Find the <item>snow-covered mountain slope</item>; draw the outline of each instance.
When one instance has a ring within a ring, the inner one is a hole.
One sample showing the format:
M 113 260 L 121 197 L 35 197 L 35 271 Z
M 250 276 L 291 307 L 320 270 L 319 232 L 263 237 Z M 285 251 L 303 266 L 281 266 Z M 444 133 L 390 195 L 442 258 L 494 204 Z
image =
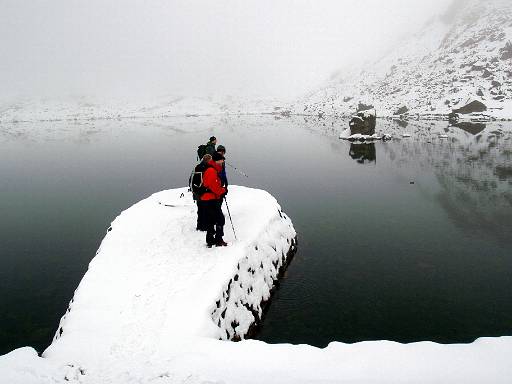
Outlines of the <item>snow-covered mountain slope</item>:
M 310 93 L 295 103 L 292 108 L 293 113 L 315 115 L 349 115 L 354 113 L 360 103 L 375 105 L 379 116 L 389 116 L 407 113 L 427 117 L 442 117 L 473 100 L 479 100 L 487 106 L 489 115 L 498 118 L 512 118 L 512 2 L 505 0 L 480 1 L 476 0 L 463 1 L 455 0 L 445 14 L 432 20 L 424 28 L 382 59 L 357 73 L 345 73 L 331 80 L 321 88 Z
M 144 101 L 135 98 L 77 97 L 71 97 L 57 98 L 24 98 L 15 100 L 11 99 L 0 101 L 0 123 L 34 122 L 49 121 L 73 121 L 136 118 L 155 118 L 175 116 L 196 116 L 229 114 L 234 115 L 271 113 L 280 109 L 280 103 L 273 99 L 228 96 L 182 97 L 164 96 Z

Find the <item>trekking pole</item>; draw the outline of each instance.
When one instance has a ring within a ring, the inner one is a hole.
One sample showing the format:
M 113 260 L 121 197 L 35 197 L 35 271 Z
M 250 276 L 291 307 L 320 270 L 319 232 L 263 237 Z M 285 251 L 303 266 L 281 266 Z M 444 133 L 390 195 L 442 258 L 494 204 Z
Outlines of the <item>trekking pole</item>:
M 235 230 L 232 219 L 229 208 L 227 201 L 226 195 L 225 197 L 224 195 L 224 200 L 225 200 L 228 213 L 232 227 L 235 239 L 236 241 L 237 239 L 237 238 Z
M 227 164 L 227 165 L 235 170 L 245 177 L 248 178 L 247 174 L 246 174 L 234 166 L 227 162 L 224 163 Z

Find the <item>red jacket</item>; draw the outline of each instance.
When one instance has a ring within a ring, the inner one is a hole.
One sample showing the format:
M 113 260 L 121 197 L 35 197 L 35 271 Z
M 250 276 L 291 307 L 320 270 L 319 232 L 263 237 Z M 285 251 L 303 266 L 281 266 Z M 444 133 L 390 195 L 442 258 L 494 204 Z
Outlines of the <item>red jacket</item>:
M 206 169 L 203 175 L 203 185 L 210 190 L 204 194 L 199 198 L 204 201 L 211 200 L 216 200 L 221 199 L 221 195 L 222 195 L 227 191 L 222 186 L 221 181 L 218 173 L 222 170 L 222 166 L 211 160 L 209 163 L 210 167 Z

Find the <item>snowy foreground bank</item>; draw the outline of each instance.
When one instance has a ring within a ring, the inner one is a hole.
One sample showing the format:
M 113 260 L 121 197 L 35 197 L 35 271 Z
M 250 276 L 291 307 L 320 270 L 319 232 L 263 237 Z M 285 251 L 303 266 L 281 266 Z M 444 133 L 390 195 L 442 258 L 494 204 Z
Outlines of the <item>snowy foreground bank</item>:
M 288 255 L 294 250 L 296 233 L 290 220 L 281 210 L 275 199 L 265 191 L 231 185 L 228 200 L 239 240 L 235 241 L 228 220 L 225 229 L 229 248 L 205 248 L 204 233 L 195 232 L 195 205 L 185 188 L 156 193 L 125 211 L 114 221 L 79 286 L 61 322 L 54 340 L 40 358 L 32 348 L 21 348 L 0 357 L 0 383 L 18 384 L 47 383 L 314 383 L 379 383 L 415 382 L 425 383 L 482 382 L 509 383 L 512 377 L 512 337 L 478 340 L 470 345 L 442 345 L 426 342 L 406 345 L 383 341 L 367 342 L 350 345 L 334 342 L 324 349 L 303 345 L 271 345 L 252 339 L 234 343 L 226 339 L 242 339 L 262 313 L 261 305 L 269 299 L 272 286 Z

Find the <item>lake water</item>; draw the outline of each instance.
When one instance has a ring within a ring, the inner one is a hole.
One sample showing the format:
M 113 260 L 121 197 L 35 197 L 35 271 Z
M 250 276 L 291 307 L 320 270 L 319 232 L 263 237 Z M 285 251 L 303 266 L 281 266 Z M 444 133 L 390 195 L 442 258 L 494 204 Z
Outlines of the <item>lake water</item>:
M 156 191 L 185 186 L 194 163 L 196 146 L 213 134 L 227 147 L 227 160 L 250 176 L 245 178 L 228 167 L 229 182 L 265 189 L 275 196 L 294 223 L 299 235 L 299 250 L 275 293 L 258 338 L 268 342 L 307 343 L 323 347 L 331 341 L 352 342 L 383 339 L 404 342 L 428 340 L 444 343 L 470 342 L 479 336 L 512 336 L 512 123 L 448 129 L 445 122 L 400 123 L 379 120 L 378 130 L 393 133 L 398 139 L 367 145 L 355 144 L 337 139 L 347 121 L 297 118 L 278 119 L 268 117 L 182 118 L 148 121 L 136 120 L 0 125 L 0 354 L 28 344 L 42 351 L 51 341 L 59 321 L 111 221 L 125 208 Z M 411 133 L 411 138 L 399 138 L 402 131 Z M 448 139 L 439 138 L 438 133 L 448 134 Z

